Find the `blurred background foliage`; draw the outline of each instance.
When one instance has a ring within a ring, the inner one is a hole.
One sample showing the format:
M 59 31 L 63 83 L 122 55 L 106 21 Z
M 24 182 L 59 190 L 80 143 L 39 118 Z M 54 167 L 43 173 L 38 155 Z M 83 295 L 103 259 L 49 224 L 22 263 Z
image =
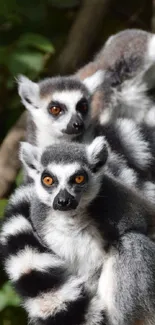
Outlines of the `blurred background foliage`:
M 0 143 L 2 143 L 9 130 L 13 126 L 20 115 L 23 109 L 18 96 L 16 80 L 18 74 L 24 74 L 34 80 L 55 74 L 55 61 L 61 52 L 67 42 L 68 36 L 76 19 L 77 14 L 85 0 L 0 0 Z M 153 11 L 154 5 L 152 0 L 122 0 L 112 1 L 112 5 L 109 12 L 105 15 L 94 41 L 86 55 L 83 57 L 83 61 L 77 60 L 74 68 L 78 68 L 92 57 L 93 53 L 98 49 L 111 34 L 128 27 L 138 27 L 146 30 L 153 29 L 154 20 Z M 25 325 L 27 322 L 25 314 L 23 310 L 20 306 L 20 300 L 8 282 L 1 267 L 0 269 L 0 325 Z M 4 209 L 7 203 L 7 197 L 0 201 L 0 216 L 3 216 Z M 22 180 L 21 171 L 15 181 L 14 187 L 18 186 Z M 86 0 L 90 7 L 94 0 Z M 106 0 L 95 0 L 98 5 Z M 95 21 L 96 17 L 92 17 L 92 26 Z M 72 69 L 66 69 L 67 72 L 73 72 Z M 85 42 L 89 43 L 91 39 L 86 39 Z M 80 44 L 81 50 L 84 44 Z M 56 72 L 59 73 L 59 66 Z

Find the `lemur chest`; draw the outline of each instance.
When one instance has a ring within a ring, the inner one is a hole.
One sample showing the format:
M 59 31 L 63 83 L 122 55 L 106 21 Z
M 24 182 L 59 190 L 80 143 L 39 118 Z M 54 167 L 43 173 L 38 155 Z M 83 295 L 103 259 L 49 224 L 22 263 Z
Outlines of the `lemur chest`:
M 69 224 L 63 225 L 63 227 L 54 224 L 49 227 L 47 231 L 44 235 L 44 239 L 47 245 L 57 254 L 67 262 L 71 270 L 81 276 L 88 278 L 94 277 L 94 276 L 100 269 L 103 263 L 103 258 L 104 254 L 103 249 L 103 242 L 100 236 L 95 227 L 90 225 L 85 228 L 79 227 L 79 225 L 75 225 Z

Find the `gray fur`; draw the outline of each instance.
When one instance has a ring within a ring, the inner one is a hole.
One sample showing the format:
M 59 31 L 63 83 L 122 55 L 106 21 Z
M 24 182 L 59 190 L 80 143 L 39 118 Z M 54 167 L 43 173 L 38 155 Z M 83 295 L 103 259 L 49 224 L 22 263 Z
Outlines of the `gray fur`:
M 76 161 L 82 164 L 86 165 L 87 161 L 85 152 L 83 147 L 80 143 L 76 143 L 72 142 L 71 143 L 62 141 L 61 144 L 61 149 L 60 151 L 60 147 L 56 144 L 51 147 L 47 148 L 43 153 L 41 160 L 41 164 L 42 162 L 43 166 L 47 166 L 50 163 L 61 163 L 65 164 L 69 163 L 71 164 L 75 162 Z
M 89 93 L 87 89 L 84 85 L 84 84 L 79 81 L 76 77 L 72 76 L 65 77 L 59 76 L 60 77 L 47 78 L 39 82 L 39 86 L 40 94 L 41 97 L 45 97 L 49 95 L 51 92 L 51 94 L 57 91 L 60 92 L 67 90 L 67 91 L 80 90 L 84 97 L 88 98 L 89 97 Z
M 116 34 L 110 37 L 103 47 L 95 57 L 93 61 L 79 70 L 76 74 L 82 79 L 100 69 L 104 71 L 104 79 L 102 85 L 98 87 L 94 94 L 92 102 L 92 115 L 97 117 L 103 125 L 112 120 L 114 120 L 118 117 L 129 117 L 138 122 L 144 121 L 149 125 L 153 123 L 153 117 L 155 113 L 154 103 L 148 91 L 152 88 L 154 93 L 155 78 L 154 75 L 155 66 L 154 43 L 152 48 L 151 41 L 154 41 L 154 34 L 144 31 L 136 29 L 127 29 Z
M 149 227 L 154 224 L 154 210 L 133 191 L 128 189 L 114 179 L 106 175 L 105 161 L 100 153 L 105 150 L 105 140 L 100 137 L 97 141 L 87 146 L 73 143 L 70 147 L 64 146 L 62 153 L 62 160 L 58 163 L 57 157 L 61 148 L 60 144 L 44 151 L 46 154 L 46 171 L 53 175 L 57 176 L 58 181 L 51 190 L 42 190 L 37 180 L 44 171 L 45 166 L 41 164 L 38 170 L 39 175 L 34 177 L 35 194 L 31 204 L 31 217 L 34 228 L 45 245 L 51 249 L 68 263 L 71 272 L 75 272 L 79 276 L 84 276 L 85 287 L 93 296 L 97 290 L 97 298 L 101 301 L 103 310 L 106 314 L 108 325 L 129 325 L 138 320 L 144 319 L 144 324 L 150 321 L 152 325 L 155 320 L 154 312 L 155 308 L 155 296 L 154 292 L 155 284 L 155 265 L 154 261 L 155 245 L 145 236 L 149 234 Z M 69 182 L 70 177 L 76 163 L 79 170 L 85 169 L 88 179 L 84 187 L 80 189 L 81 192 L 77 207 L 73 210 L 56 212 L 53 207 L 54 196 L 58 194 L 61 189 L 61 184 L 60 167 L 62 173 L 64 186 L 67 191 L 76 196 L 76 194 Z M 94 172 L 91 168 L 91 163 L 94 160 L 98 166 L 98 157 L 100 157 L 100 168 Z M 73 161 L 71 157 L 73 150 L 77 146 L 78 158 Z M 52 152 L 55 156 L 55 163 L 51 160 Z M 68 163 L 70 163 L 67 176 L 67 169 Z M 85 165 L 83 165 L 83 157 L 85 157 Z M 47 192 L 48 200 L 44 200 Z M 28 147 L 22 148 L 28 151 Z M 98 277 L 100 273 L 100 280 Z

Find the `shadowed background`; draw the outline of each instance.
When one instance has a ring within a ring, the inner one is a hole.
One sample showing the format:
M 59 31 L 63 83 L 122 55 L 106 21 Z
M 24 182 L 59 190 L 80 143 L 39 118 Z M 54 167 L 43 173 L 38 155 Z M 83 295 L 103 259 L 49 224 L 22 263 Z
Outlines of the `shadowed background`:
M 19 74 L 25 74 L 30 78 L 37 81 L 41 78 L 58 74 L 68 74 L 73 73 L 92 58 L 94 54 L 104 43 L 110 35 L 127 28 L 137 28 L 148 30 L 155 31 L 155 4 L 153 0 L 53 0 L 0 0 L 0 217 L 2 217 L 7 200 L 12 191 L 19 185 L 22 179 L 18 157 L 18 142 L 24 139 L 25 131 L 25 115 L 17 91 L 16 76 Z M 3 272 L 0 267 L 0 325 L 25 325 L 27 322 L 24 311 L 20 307 L 20 301 L 7 281 Z

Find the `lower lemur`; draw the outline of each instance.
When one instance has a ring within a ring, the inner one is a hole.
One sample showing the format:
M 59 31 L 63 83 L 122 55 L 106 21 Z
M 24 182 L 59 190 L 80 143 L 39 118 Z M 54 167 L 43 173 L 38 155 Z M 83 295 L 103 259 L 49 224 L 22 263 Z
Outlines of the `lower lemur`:
M 154 260 L 155 244 L 147 237 L 153 229 L 154 223 L 154 210 L 134 192 L 112 177 L 106 171 L 106 164 L 108 157 L 108 148 L 104 137 L 98 137 L 91 144 L 67 143 L 56 144 L 42 150 L 25 143 L 21 148 L 21 159 L 34 183 L 18 190 L 10 203 L 1 231 L 1 242 L 4 252 L 4 266 L 9 277 L 24 299 L 24 305 L 32 321 L 36 324 L 67 324 L 72 325 L 85 324 L 132 325 L 139 321 L 145 324 L 154 324 L 155 318 L 155 264 Z

